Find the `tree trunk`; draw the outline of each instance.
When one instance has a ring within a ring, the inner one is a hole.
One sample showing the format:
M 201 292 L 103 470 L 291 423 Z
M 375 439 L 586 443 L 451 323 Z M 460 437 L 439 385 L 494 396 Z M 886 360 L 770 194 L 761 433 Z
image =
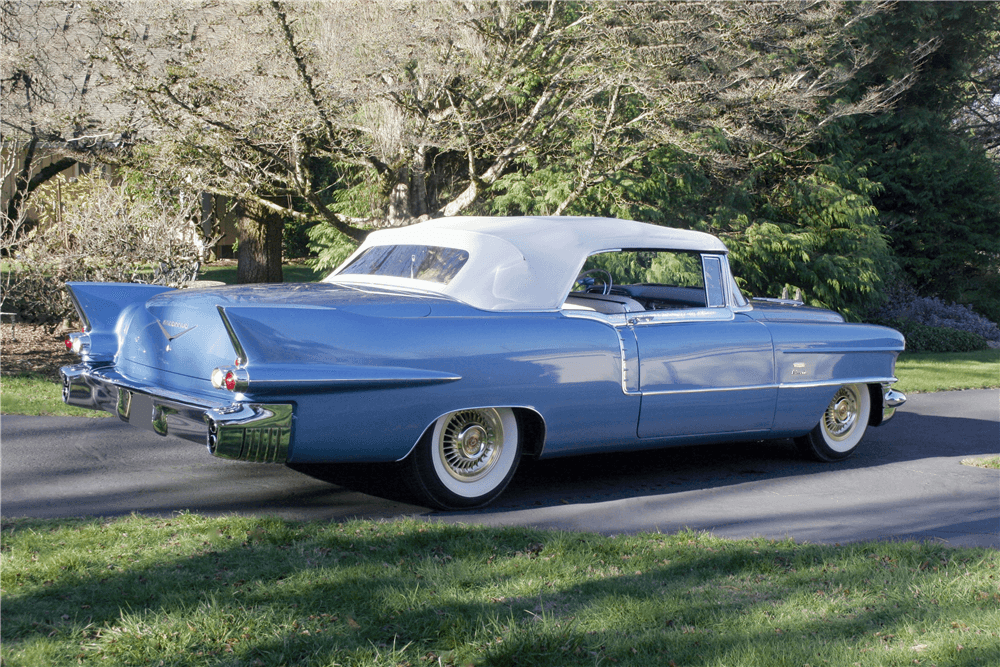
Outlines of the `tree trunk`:
M 237 232 L 238 236 L 238 253 L 237 282 L 241 284 L 250 283 L 283 283 L 282 264 L 282 241 L 284 218 L 278 213 L 254 203 L 245 203 L 240 204 L 240 213 Z

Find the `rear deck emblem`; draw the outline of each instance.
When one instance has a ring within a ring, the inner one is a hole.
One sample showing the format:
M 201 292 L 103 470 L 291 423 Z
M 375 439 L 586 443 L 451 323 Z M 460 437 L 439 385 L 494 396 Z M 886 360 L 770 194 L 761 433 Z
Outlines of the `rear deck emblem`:
M 157 323 L 169 343 L 197 327 L 199 325 L 190 326 L 186 324 L 167 320 L 161 321 L 157 319 Z M 174 328 L 182 329 L 180 332 L 171 334 L 164 325 Z

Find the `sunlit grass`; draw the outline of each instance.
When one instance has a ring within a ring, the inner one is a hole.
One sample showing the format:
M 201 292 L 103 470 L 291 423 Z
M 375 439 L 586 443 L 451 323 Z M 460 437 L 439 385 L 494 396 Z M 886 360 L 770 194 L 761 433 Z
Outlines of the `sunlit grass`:
M 904 393 L 911 392 L 929 392 L 968 389 L 1000 387 L 1000 349 L 991 349 L 982 351 L 963 353 L 903 353 L 896 363 L 896 374 L 900 381 L 894 386 Z
M 305 523 L 242 517 L 209 518 L 186 514 L 168 518 L 4 521 L 2 536 L 3 643 L 0 652 L 4 665 L 319 665 L 754 665 L 994 665 L 1000 657 L 1000 553 L 989 549 L 950 549 L 935 544 L 874 543 L 840 546 L 807 545 L 762 539 L 732 541 L 694 533 L 617 536 L 443 525 L 410 520 L 397 522 Z
M 62 389 L 60 384 L 37 374 L 27 374 L 23 375 L 5 375 L 0 378 L 0 414 L 99 417 L 110 416 L 109 413 L 85 409 L 67 405 L 62 400 Z

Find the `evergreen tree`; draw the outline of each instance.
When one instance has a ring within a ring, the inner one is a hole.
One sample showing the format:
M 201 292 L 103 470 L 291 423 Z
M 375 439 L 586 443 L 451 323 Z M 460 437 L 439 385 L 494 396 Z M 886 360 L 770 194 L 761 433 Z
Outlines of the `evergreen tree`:
M 882 186 L 872 196 L 882 226 L 907 278 L 921 293 L 972 304 L 993 320 L 1000 319 L 1000 164 L 988 151 L 989 142 L 978 141 L 963 118 L 965 109 L 987 107 L 996 101 L 981 98 L 996 93 L 978 83 L 1000 50 L 1000 5 L 992 2 L 929 3 L 898 3 L 890 12 L 870 17 L 857 28 L 874 50 L 882 54 L 859 75 L 858 86 L 879 85 L 911 75 L 913 83 L 900 95 L 891 112 L 839 122 L 837 136 L 830 136 L 846 159 L 867 166 L 868 177 Z M 912 53 L 923 54 L 914 64 Z

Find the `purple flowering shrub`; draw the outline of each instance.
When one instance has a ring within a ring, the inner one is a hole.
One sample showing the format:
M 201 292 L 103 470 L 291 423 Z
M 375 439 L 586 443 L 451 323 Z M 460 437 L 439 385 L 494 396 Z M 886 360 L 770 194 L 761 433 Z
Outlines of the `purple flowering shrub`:
M 968 351 L 987 347 L 986 341 L 1000 341 L 1000 326 L 975 312 L 970 306 L 956 303 L 948 303 L 936 297 L 921 297 L 910 286 L 898 285 L 888 292 L 886 302 L 866 318 L 872 322 L 891 326 L 901 331 L 907 338 L 907 349 L 913 351 Z

